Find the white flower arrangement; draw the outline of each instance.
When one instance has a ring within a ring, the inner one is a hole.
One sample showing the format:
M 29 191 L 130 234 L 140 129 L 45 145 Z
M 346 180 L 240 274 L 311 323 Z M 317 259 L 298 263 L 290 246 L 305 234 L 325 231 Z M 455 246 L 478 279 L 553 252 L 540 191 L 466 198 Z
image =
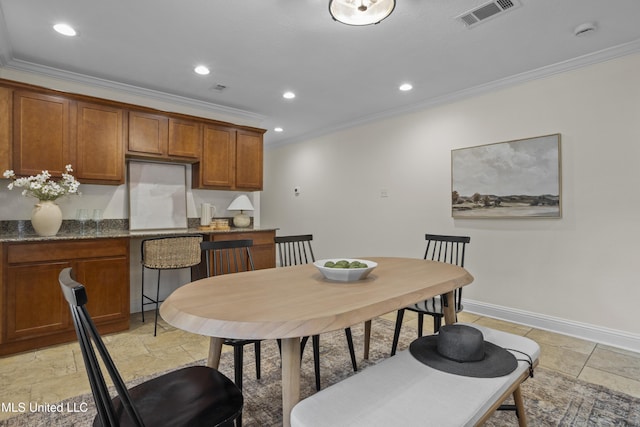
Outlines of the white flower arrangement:
M 8 189 L 19 188 L 24 188 L 22 195 L 36 198 L 41 201 L 54 201 L 63 196 L 70 194 L 78 194 L 79 183 L 74 176 L 69 173 L 73 171 L 71 164 L 65 166 L 66 173 L 62 173 L 62 178 L 58 181 L 51 180 L 51 174 L 46 170 L 35 176 L 17 178 L 13 170 L 5 170 L 2 177 L 13 180 L 8 185 Z

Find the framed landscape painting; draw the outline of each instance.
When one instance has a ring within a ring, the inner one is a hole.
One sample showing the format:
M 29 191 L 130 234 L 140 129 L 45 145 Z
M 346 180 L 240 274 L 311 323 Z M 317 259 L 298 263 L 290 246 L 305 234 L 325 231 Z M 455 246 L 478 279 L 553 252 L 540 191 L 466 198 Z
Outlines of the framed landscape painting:
M 562 213 L 561 180 L 561 142 L 560 133 L 531 138 L 452 150 L 452 217 L 457 218 L 561 218 Z

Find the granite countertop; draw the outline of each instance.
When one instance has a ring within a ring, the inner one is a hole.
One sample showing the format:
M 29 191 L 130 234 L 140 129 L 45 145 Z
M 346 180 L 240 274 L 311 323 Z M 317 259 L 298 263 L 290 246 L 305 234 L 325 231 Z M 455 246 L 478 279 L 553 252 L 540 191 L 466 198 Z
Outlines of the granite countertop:
M 206 234 L 274 231 L 278 228 L 263 228 L 259 227 L 239 228 L 232 227 L 228 230 L 218 230 L 202 229 L 198 227 L 199 219 L 189 220 L 189 227 L 184 229 L 150 230 L 128 230 L 128 220 L 105 220 L 101 222 L 99 231 L 96 230 L 96 225 L 93 221 L 89 221 L 85 224 L 84 233 L 80 222 L 73 220 L 65 220 L 59 232 L 54 236 L 45 237 L 37 235 L 32 228 L 29 221 L 1 221 L 0 232 L 0 242 L 24 242 L 89 239 L 114 238 L 131 238 L 186 234 Z

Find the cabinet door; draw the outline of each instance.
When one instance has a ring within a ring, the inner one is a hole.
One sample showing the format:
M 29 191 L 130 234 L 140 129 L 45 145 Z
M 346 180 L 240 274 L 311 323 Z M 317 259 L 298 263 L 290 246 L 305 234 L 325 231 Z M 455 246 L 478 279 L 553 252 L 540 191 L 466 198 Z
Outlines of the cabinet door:
M 79 261 L 74 263 L 74 271 L 76 275 L 76 280 L 85 286 L 88 299 L 87 308 L 96 324 L 111 322 L 128 318 L 130 310 L 129 289 L 129 260 L 125 257 L 113 257 Z
M 123 123 L 124 113 L 122 109 L 90 103 L 78 102 L 76 118 L 76 176 L 80 181 L 101 184 L 124 184 L 124 155 L 123 140 L 124 127 Z
M 65 165 L 70 162 L 69 119 L 69 101 L 61 97 L 26 91 L 14 91 L 13 118 L 14 122 L 13 167 L 16 174 L 22 176 L 35 175 L 47 169 L 54 176 L 60 176 L 65 170 Z
M 248 239 L 253 240 L 253 246 L 251 250 L 255 270 L 260 269 L 273 268 L 276 266 L 275 262 L 276 254 L 274 238 L 275 238 L 275 231 L 262 231 L 254 232 L 248 231 L 246 232 L 222 233 L 211 234 L 207 238 L 207 240 L 219 241 L 230 240 L 239 240 Z
M 202 124 L 197 122 L 170 118 L 169 123 L 168 156 L 174 156 L 198 159 L 200 155 L 202 142 Z
M 166 156 L 167 152 L 168 130 L 168 118 L 165 116 L 133 111 L 129 111 L 129 126 L 128 153 L 157 156 Z
M 249 190 L 262 190 L 263 186 L 263 137 L 261 133 L 254 132 L 243 130 L 238 130 L 236 143 L 235 188 Z
M 0 87 L 0 172 L 8 169 L 12 169 L 11 154 L 11 105 L 11 100 L 12 92 L 10 88 Z
M 235 145 L 236 133 L 236 129 L 229 127 L 205 125 L 203 138 L 202 155 L 200 163 L 194 166 L 193 170 L 194 174 L 194 186 L 199 187 L 211 187 L 216 188 L 229 189 L 233 187 L 234 183 Z
M 15 266 L 7 268 L 7 277 L 6 290 L 7 300 L 5 305 L 6 311 L 6 333 L 7 341 L 42 336 L 71 329 L 72 327 L 68 305 L 61 292 L 58 282 L 58 276 L 61 270 L 72 265 L 67 262 L 54 262 L 41 264 Z

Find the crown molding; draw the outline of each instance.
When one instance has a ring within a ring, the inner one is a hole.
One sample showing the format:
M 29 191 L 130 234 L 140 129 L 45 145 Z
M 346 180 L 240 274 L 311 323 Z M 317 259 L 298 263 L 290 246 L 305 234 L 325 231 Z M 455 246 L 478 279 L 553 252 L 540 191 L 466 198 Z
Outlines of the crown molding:
M 4 65 L 2 62 L 2 47 L 0 44 L 0 65 L 4 68 L 22 72 L 27 72 L 41 75 L 48 77 L 101 88 L 111 90 L 122 92 L 152 99 L 204 110 L 237 118 L 251 121 L 254 123 L 260 123 L 265 120 L 266 116 L 249 111 L 234 108 L 196 99 L 117 82 L 90 76 L 83 74 L 66 71 L 21 60 L 9 59 Z
M 264 147 L 271 148 L 301 142 L 346 129 L 393 117 L 420 111 L 477 96 L 531 81 L 570 71 L 636 53 L 640 53 L 640 39 L 637 40 L 554 64 L 465 89 L 438 97 L 428 99 L 421 102 L 367 116 L 348 122 L 343 123 L 318 131 L 310 132 L 293 138 L 278 140 Z

